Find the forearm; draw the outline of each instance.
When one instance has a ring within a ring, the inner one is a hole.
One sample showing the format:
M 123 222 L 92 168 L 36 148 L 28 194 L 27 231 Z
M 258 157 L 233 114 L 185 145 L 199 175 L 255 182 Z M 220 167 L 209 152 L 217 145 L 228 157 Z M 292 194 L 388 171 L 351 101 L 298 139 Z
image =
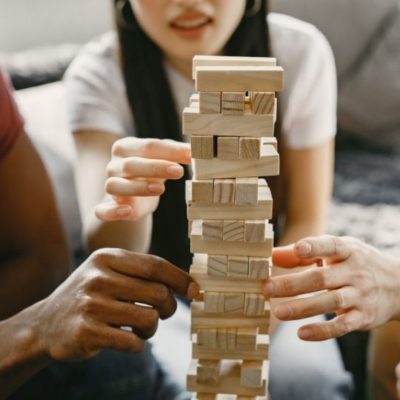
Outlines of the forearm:
M 42 348 L 40 338 L 34 326 L 35 316 L 42 303 L 37 303 L 11 318 L 0 322 L 0 399 L 5 399 L 13 393 L 19 387 L 43 368 L 50 364 L 51 360 Z

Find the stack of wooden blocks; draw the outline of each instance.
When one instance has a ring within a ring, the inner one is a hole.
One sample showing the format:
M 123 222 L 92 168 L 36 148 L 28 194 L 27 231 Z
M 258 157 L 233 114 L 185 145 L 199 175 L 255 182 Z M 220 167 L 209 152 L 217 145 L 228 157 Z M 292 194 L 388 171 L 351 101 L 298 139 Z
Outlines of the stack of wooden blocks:
M 190 106 L 183 111 L 183 133 L 190 136 L 194 169 L 192 181 L 187 181 L 186 194 L 191 250 L 194 254 L 190 273 L 200 286 L 201 294 L 191 305 L 192 319 L 192 362 L 187 378 L 188 391 L 197 393 L 195 399 L 263 400 L 267 398 L 268 375 L 269 321 L 270 308 L 262 293 L 262 281 L 270 274 L 273 239 L 273 230 L 268 221 L 272 216 L 272 196 L 265 179 L 258 178 L 279 175 L 279 157 L 276 140 L 273 136 L 277 112 L 276 92 L 283 89 L 283 71 L 274 58 L 258 58 L 211 56 L 195 56 L 193 62 L 193 77 L 196 83 L 196 93 L 190 98 Z

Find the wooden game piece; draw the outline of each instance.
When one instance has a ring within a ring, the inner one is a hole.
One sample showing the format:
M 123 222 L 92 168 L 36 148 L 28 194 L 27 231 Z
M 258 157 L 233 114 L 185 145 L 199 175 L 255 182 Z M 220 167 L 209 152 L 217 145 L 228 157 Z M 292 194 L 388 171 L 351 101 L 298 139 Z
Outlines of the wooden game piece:
M 228 293 L 224 292 L 224 312 L 229 313 L 243 313 L 244 311 L 244 301 L 245 297 L 244 293 L 240 293 L 236 292 Z
M 192 76 L 194 80 L 195 78 L 196 68 L 200 66 L 265 66 L 276 66 L 276 59 L 271 57 L 270 58 L 264 57 L 253 57 L 231 56 L 215 56 L 201 55 L 197 55 L 193 57 L 192 72 Z
M 199 347 L 206 349 L 216 349 L 217 347 L 217 329 L 215 328 L 211 328 L 207 329 L 199 329 L 197 332 L 196 342 Z
M 273 114 L 275 105 L 275 93 L 271 92 L 259 92 L 251 91 L 250 94 L 250 101 L 252 112 L 256 114 Z
M 191 181 L 186 181 L 186 185 L 190 185 L 191 195 L 191 202 L 196 203 L 202 203 L 209 204 L 213 202 L 213 187 L 214 185 L 213 180 L 193 180 Z
M 223 277 L 227 275 L 228 267 L 228 257 L 224 255 L 208 255 L 207 260 L 207 274 L 211 276 L 221 276 Z
M 236 328 L 226 328 L 227 344 L 227 350 L 235 350 L 236 348 Z
M 222 136 L 224 137 L 217 137 L 217 158 L 225 160 L 237 160 L 239 157 L 239 137 Z
M 246 159 L 255 160 L 261 158 L 262 148 L 262 138 L 252 137 L 240 137 L 239 142 L 239 159 Z
M 223 114 L 228 115 L 240 115 L 244 113 L 245 103 L 245 92 L 222 92 L 222 101 L 221 110 Z
M 200 179 L 227 178 L 232 178 L 264 176 L 274 176 L 279 175 L 279 155 L 274 147 L 270 145 L 264 145 L 262 151 L 262 157 L 258 160 L 238 160 L 234 162 L 227 160 L 223 160 L 215 158 L 212 160 L 204 160 L 198 159 L 194 160 L 195 178 Z
M 224 306 L 225 302 L 225 297 L 224 293 L 220 292 L 215 292 L 207 291 L 205 292 L 204 293 L 204 308 L 205 312 L 210 313 L 218 313 L 225 312 Z M 244 300 L 243 298 L 243 302 L 244 304 Z
M 227 337 L 227 328 L 221 328 L 217 329 L 217 350 L 224 351 L 226 351 L 228 348 Z
M 249 273 L 249 257 L 233 256 L 229 256 L 228 259 L 228 277 L 245 278 L 247 278 Z
M 197 393 L 197 395 L 192 399 L 195 400 L 221 400 L 217 394 L 213 394 Z
M 278 146 L 276 137 L 272 136 L 270 137 L 263 137 L 261 138 L 262 144 L 262 146 L 267 145 L 272 145 L 277 151 Z
M 182 125 L 183 123 L 183 133 L 186 135 L 195 135 L 206 136 L 210 135 L 217 136 L 245 136 L 264 137 L 273 136 L 274 130 L 274 126 L 276 119 L 275 115 L 256 115 L 246 108 L 244 114 L 239 117 L 236 115 L 212 114 L 200 114 L 198 107 L 186 107 L 183 112 Z
M 200 92 L 198 97 L 200 114 L 201 113 L 220 113 L 221 111 L 221 92 Z
M 236 178 L 235 183 L 235 205 L 257 205 L 258 201 L 259 186 L 259 182 L 257 177 L 252 178 Z M 242 215 L 241 213 L 238 215 Z
M 197 66 L 196 71 L 195 87 L 197 91 L 245 92 L 250 91 L 278 92 L 282 90 L 284 85 L 283 76 L 283 69 L 278 66 L 268 67 L 270 66 Z
M 214 179 L 213 200 L 214 203 L 225 204 L 233 204 L 235 200 L 235 179 Z
M 262 374 L 263 366 L 263 361 L 250 361 L 246 360 L 242 362 L 241 371 L 240 382 L 242 386 L 249 387 L 261 387 L 263 382 L 263 372 Z
M 238 328 L 237 330 L 236 343 L 236 348 L 239 350 L 249 350 L 254 351 L 256 348 L 257 340 L 258 328 Z
M 264 239 L 266 235 L 266 229 L 267 231 L 269 225 L 267 220 L 246 220 L 244 224 L 244 240 L 247 242 L 259 242 L 264 241 Z
M 223 239 L 223 227 L 224 223 L 223 220 L 203 220 L 202 223 L 202 239 L 206 241 L 218 241 Z
M 223 241 L 234 241 L 243 242 L 244 240 L 244 223 L 243 221 L 231 220 L 224 220 L 223 223 L 223 235 L 222 237 Z
M 192 94 L 189 99 L 189 103 L 198 102 L 199 102 L 199 94 L 200 93 L 196 92 Z
M 268 278 L 271 266 L 271 259 L 267 258 L 249 257 L 249 278 L 252 279 L 258 279 L 263 280 Z
M 220 360 L 199 360 L 197 367 L 197 381 L 198 383 L 214 385 L 218 383 L 219 374 L 220 370 Z
M 214 137 L 210 135 L 211 136 L 191 136 L 190 141 L 191 139 L 191 144 L 192 158 L 197 159 L 213 159 L 214 155 Z
M 246 293 L 245 295 L 245 299 L 244 314 L 247 316 L 253 316 L 262 315 L 264 311 L 264 308 L 265 298 L 262 294 Z

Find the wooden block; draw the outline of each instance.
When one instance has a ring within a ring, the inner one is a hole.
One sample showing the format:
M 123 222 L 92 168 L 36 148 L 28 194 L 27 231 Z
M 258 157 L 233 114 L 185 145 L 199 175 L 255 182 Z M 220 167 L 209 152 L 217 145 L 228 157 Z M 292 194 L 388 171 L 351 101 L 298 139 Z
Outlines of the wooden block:
M 213 202 L 221 204 L 233 204 L 235 201 L 235 179 L 214 179 L 213 198 Z
M 241 137 L 239 140 L 239 159 L 245 159 L 256 160 L 261 158 L 262 142 L 262 138 L 252 137 Z
M 228 349 L 227 336 L 227 328 L 219 328 L 221 329 L 217 329 L 217 350 L 225 351 Z
M 265 298 L 263 295 L 251 293 L 246 293 L 245 295 L 245 299 L 244 314 L 248 316 L 255 316 L 262 315 L 264 311 L 264 308 Z
M 243 242 L 244 240 L 244 222 L 242 221 L 230 220 L 224 220 L 223 223 L 223 241 L 234 241 Z
M 235 183 L 235 205 L 257 205 L 258 203 L 259 183 L 258 178 L 254 177 L 252 178 L 236 178 Z
M 199 95 L 199 105 L 200 113 L 220 113 L 221 111 L 221 92 L 200 92 Z
M 214 140 L 213 136 L 191 136 L 191 144 L 192 158 L 197 159 L 214 159 Z
M 249 273 L 249 258 L 247 257 L 235 256 L 229 256 L 228 259 L 228 277 L 245 278 L 247 278 Z
M 205 312 L 210 313 L 218 313 L 225 312 L 224 306 L 225 300 L 224 302 L 225 298 L 224 293 L 220 292 L 213 292 L 208 291 L 204 292 L 204 308 Z M 244 298 L 243 300 L 243 308 L 244 306 Z
M 214 385 L 218 383 L 219 374 L 220 370 L 220 360 L 199 360 L 197 367 L 197 382 L 207 384 Z
M 245 92 L 222 92 L 222 101 L 221 110 L 223 114 L 228 115 L 241 115 L 244 113 L 245 99 Z
M 268 229 L 269 225 L 267 220 L 247 220 L 244 224 L 244 237 L 246 242 L 257 242 L 264 241 L 264 239 L 266 235 L 266 230 Z
M 257 340 L 258 328 L 238 328 L 237 330 L 236 343 L 236 348 L 239 350 L 249 350 L 254 351 L 256 348 Z
M 268 278 L 271 266 L 271 262 L 270 258 L 249 257 L 249 278 L 252 279 L 258 279 L 263 280 Z
M 217 137 L 217 158 L 225 160 L 235 160 L 239 159 L 239 137 L 234 137 L 225 136 L 221 137 Z
M 254 114 L 273 114 L 275 105 L 275 93 L 271 92 L 259 92 L 252 91 L 250 94 L 250 98 L 251 108 Z
M 231 56 L 216 56 L 200 55 L 196 55 L 193 59 L 193 64 L 192 76 L 194 80 L 195 78 L 196 68 L 200 66 L 276 66 L 276 59 L 269 57 L 253 57 Z
M 283 76 L 283 69 L 277 65 L 272 67 L 266 66 L 198 66 L 196 69 L 196 79 L 195 86 L 197 91 L 245 92 L 250 91 L 278 92 L 282 90 L 284 85 Z
M 269 137 L 263 137 L 261 138 L 263 147 L 265 145 L 272 145 L 276 150 L 278 149 L 277 138 L 273 136 Z
M 224 293 L 224 312 L 229 313 L 240 313 L 244 311 L 244 301 L 245 297 L 244 293 L 241 293 L 234 292 L 230 293 Z
M 203 220 L 202 223 L 202 239 L 206 241 L 215 241 L 222 240 L 223 238 L 223 221 L 221 220 Z
M 227 350 L 235 350 L 236 348 L 236 328 L 226 328 L 227 342 Z
M 199 347 L 203 349 L 216 349 L 217 347 L 217 329 L 215 328 L 211 328 L 207 329 L 199 329 L 197 332 L 196 342 Z
M 207 258 L 207 271 L 208 275 L 213 276 L 225 276 L 227 275 L 228 267 L 228 257 L 223 255 L 208 255 Z
M 270 145 L 264 145 L 262 151 L 262 157 L 258 160 L 237 160 L 234 162 L 227 160 L 223 160 L 215 158 L 212 160 L 204 160 L 198 159 L 194 160 L 195 179 L 227 178 L 256 177 L 259 176 L 274 176 L 279 175 L 279 155 L 274 147 Z
M 198 107 L 186 107 L 183 112 L 182 122 L 183 126 L 182 132 L 186 135 L 199 135 L 227 136 L 266 137 L 273 136 L 274 132 L 274 126 L 276 119 L 274 115 L 256 115 L 245 109 L 244 114 L 240 116 L 236 115 L 212 114 L 200 114 Z
M 262 386 L 263 380 L 263 361 L 246 361 L 248 360 L 242 362 L 241 371 L 240 382 L 242 386 L 247 387 L 253 387 L 257 388 Z
M 193 399 L 194 400 L 220 400 L 217 394 L 211 394 L 197 393 Z
M 195 180 L 191 181 L 186 181 L 186 185 L 191 185 L 191 201 L 194 203 L 203 203 L 208 204 L 213 202 L 213 180 Z

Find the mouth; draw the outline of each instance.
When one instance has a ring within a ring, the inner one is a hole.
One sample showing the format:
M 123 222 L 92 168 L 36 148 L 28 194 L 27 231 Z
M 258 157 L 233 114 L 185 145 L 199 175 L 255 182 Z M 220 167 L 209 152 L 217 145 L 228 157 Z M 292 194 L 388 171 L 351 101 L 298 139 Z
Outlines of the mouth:
M 186 31 L 195 30 L 200 29 L 212 23 L 214 21 L 211 17 L 204 15 L 192 15 L 186 14 L 188 15 L 183 15 L 177 18 L 170 22 L 170 26 L 175 29 Z

